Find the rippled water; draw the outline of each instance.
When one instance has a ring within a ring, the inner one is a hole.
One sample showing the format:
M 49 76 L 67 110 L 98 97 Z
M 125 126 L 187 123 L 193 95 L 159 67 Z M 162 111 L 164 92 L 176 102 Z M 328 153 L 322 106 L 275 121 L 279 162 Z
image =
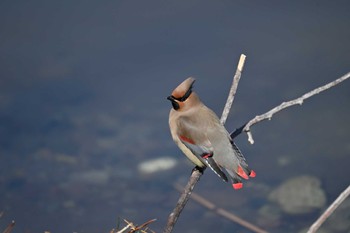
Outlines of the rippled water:
M 167 124 L 170 105 L 166 99 L 172 89 L 190 74 L 197 78 L 195 89 L 205 103 L 220 115 L 224 105 L 236 64 L 241 53 L 247 54 L 247 61 L 234 105 L 226 125 L 229 130 L 241 126 L 244 122 L 284 101 L 297 97 L 348 72 L 350 59 L 348 3 L 342 2 L 335 4 L 319 1 L 315 3 L 208 2 L 194 1 L 181 2 L 137 2 L 117 1 L 81 2 L 59 1 L 16 2 L 4 1 L 0 3 L 0 210 L 5 212 L 0 221 L 0 232 L 13 218 L 16 222 L 14 232 L 107 232 L 116 226 L 119 218 L 141 223 L 153 218 L 159 219 L 150 228 L 160 233 L 179 195 L 172 186 L 176 182 L 185 183 L 192 167 L 172 142 Z M 302 215 L 281 214 L 278 219 L 262 217 L 261 208 L 269 202 L 267 197 L 270 191 L 288 179 L 303 174 L 319 177 L 329 204 L 349 183 L 350 144 L 349 140 L 350 82 L 346 81 L 337 87 L 276 115 L 270 121 L 254 126 L 253 131 L 256 143 L 249 145 L 244 134 L 237 138 L 237 142 L 258 177 L 246 182 L 244 190 L 234 191 L 208 170 L 194 189 L 216 204 L 272 232 L 297 232 L 312 223 L 322 210 Z M 179 220 L 174 232 L 250 232 L 210 212 L 191 200 Z M 165 156 L 174 157 L 179 162 L 173 169 L 146 175 L 138 171 L 138 164 L 146 160 Z

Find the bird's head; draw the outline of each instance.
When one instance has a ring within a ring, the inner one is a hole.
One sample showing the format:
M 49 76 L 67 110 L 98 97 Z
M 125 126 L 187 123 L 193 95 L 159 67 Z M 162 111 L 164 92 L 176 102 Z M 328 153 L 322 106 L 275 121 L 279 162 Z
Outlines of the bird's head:
M 192 90 L 195 80 L 193 77 L 189 77 L 174 89 L 170 96 L 166 98 L 171 101 L 174 110 L 178 111 L 182 111 L 200 102 L 198 97 Z

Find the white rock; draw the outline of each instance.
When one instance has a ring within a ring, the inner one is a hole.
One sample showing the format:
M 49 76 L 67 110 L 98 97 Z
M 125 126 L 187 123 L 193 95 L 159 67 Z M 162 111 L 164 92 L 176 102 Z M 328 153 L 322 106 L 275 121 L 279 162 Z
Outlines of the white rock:
M 172 169 L 177 163 L 178 162 L 174 159 L 170 157 L 161 157 L 154 159 L 145 161 L 139 164 L 138 167 L 139 172 L 146 174 L 149 174 L 161 171 Z

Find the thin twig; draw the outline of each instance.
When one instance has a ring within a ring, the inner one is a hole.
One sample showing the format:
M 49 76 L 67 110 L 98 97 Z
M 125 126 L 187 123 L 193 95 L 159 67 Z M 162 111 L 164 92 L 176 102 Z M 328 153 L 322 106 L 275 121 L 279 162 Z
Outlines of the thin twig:
M 186 204 L 191 195 L 193 189 L 196 184 L 199 180 L 205 169 L 201 169 L 195 168 L 193 170 L 189 180 L 182 193 L 174 209 L 171 213 L 168 218 L 167 224 L 163 232 L 168 233 L 172 232 L 178 218 Z M 243 53 L 240 58 L 236 72 L 233 78 L 232 86 L 222 115 L 220 120 L 222 124 L 224 124 L 230 111 L 237 88 L 239 80 L 241 76 L 241 73 L 243 69 L 246 56 Z M 239 79 L 236 82 L 235 79 Z
M 139 226 L 138 225 L 134 231 L 136 232 L 144 228 L 145 228 L 150 224 L 156 221 L 158 219 L 153 219 L 149 220 Z
M 246 123 L 244 129 L 243 127 L 243 131 L 247 133 L 248 137 L 248 141 L 252 144 L 254 143 L 253 137 L 250 128 L 253 125 L 264 120 L 270 120 L 274 114 L 284 109 L 294 105 L 299 105 L 303 104 L 304 100 L 305 100 L 330 88 L 344 81 L 349 78 L 350 78 L 350 72 L 341 77 L 323 86 L 317 88 L 307 93 L 296 99 L 281 103 L 280 105 L 263 114 L 259 115 L 255 117 L 247 123 Z M 236 132 L 232 133 L 233 134 Z
M 4 233 L 11 233 L 14 227 L 15 223 L 15 221 L 12 221 L 3 232 Z
M 307 232 L 308 233 L 315 233 L 323 223 L 334 211 L 350 194 L 350 184 L 338 197 L 327 209 L 313 224 L 309 229 Z
M 237 90 L 238 84 L 240 80 L 241 74 L 243 70 L 246 56 L 243 54 L 241 54 L 237 67 L 235 75 L 234 75 L 231 87 L 223 112 L 220 120 L 222 125 L 224 125 L 226 121 L 232 105 Z
M 203 206 L 219 215 L 228 219 L 252 231 L 252 232 L 261 233 L 268 233 L 268 232 L 243 219 L 234 214 L 216 206 L 216 205 L 205 198 L 196 193 L 192 193 L 191 198 Z M 178 191 L 180 191 L 184 188 L 181 185 L 176 183 L 174 186 Z
M 122 229 L 115 233 L 123 233 L 130 227 L 131 227 L 130 223 L 127 225 Z M 114 231 L 113 230 L 113 232 L 114 232 Z

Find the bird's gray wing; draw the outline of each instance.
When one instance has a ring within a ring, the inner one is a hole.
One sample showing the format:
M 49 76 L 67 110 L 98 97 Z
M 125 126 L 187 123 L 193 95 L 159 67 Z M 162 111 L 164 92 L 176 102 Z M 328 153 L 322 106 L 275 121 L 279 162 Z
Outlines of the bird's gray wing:
M 226 182 L 229 181 L 227 177 L 220 167 L 213 158 L 213 148 L 210 142 L 205 133 L 200 131 L 199 127 L 195 127 L 188 121 L 182 119 L 181 124 L 182 124 L 178 133 L 180 141 L 200 160 L 209 167 L 221 178 Z

